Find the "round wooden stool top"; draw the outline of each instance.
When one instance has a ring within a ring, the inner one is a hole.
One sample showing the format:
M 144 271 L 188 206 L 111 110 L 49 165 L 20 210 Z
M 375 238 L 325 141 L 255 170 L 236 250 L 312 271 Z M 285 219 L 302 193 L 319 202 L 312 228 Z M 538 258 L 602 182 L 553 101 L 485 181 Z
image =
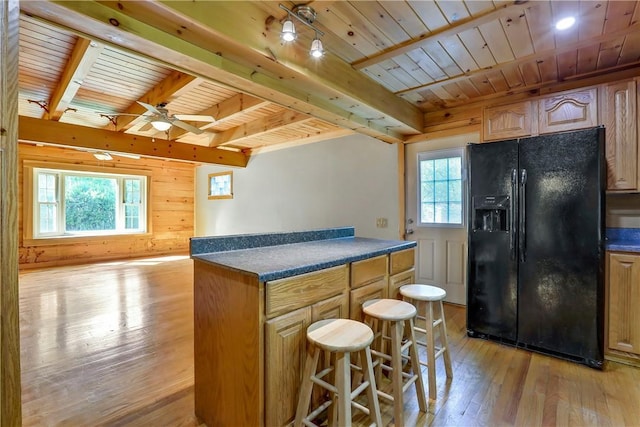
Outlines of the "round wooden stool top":
M 410 319 L 416 316 L 417 312 L 416 308 L 411 304 L 403 301 L 392 299 L 375 299 L 364 302 L 362 306 L 364 313 L 372 317 L 383 320 L 394 321 L 400 321 Z
M 348 319 L 327 319 L 313 323 L 307 330 L 307 338 L 314 344 L 324 350 L 342 352 L 352 352 L 361 350 L 371 344 L 374 336 L 371 328 L 364 323 Z
M 421 284 L 412 284 L 408 285 L 405 285 L 400 288 L 400 292 L 402 295 L 415 300 L 424 301 L 436 301 L 443 300 L 446 296 L 446 291 L 438 287 L 429 285 Z

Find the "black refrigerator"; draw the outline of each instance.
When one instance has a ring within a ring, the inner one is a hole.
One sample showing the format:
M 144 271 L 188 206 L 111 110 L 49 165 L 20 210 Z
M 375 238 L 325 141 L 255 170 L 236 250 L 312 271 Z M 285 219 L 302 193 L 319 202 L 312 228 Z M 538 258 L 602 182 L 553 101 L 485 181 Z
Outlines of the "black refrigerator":
M 583 130 L 467 146 L 468 188 L 469 196 L 467 332 L 469 336 L 490 339 L 571 360 L 601 369 L 603 360 L 604 306 L 604 208 L 605 198 L 604 127 Z

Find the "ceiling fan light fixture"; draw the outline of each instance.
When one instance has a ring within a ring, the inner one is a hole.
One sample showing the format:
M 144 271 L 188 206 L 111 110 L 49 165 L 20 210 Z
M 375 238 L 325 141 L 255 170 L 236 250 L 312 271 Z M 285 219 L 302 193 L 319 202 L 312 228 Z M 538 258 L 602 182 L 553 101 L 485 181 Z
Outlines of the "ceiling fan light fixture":
M 281 37 L 283 41 L 288 42 L 292 41 L 296 39 L 296 32 L 294 23 L 292 22 L 290 18 L 288 18 L 283 24 L 281 33 Z
M 322 44 L 321 40 L 316 37 L 312 42 L 310 52 L 311 56 L 315 58 L 319 58 L 323 56 L 324 54 L 323 44 Z
M 159 119 L 151 121 L 151 124 L 154 128 L 155 129 L 159 131 L 166 131 L 171 127 L 171 123 L 165 120 Z
M 112 160 L 112 157 L 109 153 L 105 152 L 95 152 L 93 154 L 96 159 L 103 161 L 108 161 Z
M 573 26 L 574 25 L 576 20 L 573 16 L 571 16 L 563 18 L 556 22 L 555 27 L 558 30 L 565 30 Z

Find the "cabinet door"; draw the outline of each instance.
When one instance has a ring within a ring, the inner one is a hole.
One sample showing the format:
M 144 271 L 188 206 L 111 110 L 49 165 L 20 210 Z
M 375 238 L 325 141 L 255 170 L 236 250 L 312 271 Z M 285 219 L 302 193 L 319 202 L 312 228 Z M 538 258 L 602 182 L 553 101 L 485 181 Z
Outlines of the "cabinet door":
M 534 125 L 533 103 L 529 101 L 519 103 L 486 108 L 483 113 L 483 140 L 488 141 L 513 138 L 533 135 L 535 130 Z
M 295 417 L 298 395 L 306 354 L 306 331 L 311 322 L 311 307 L 306 307 L 270 320 L 265 323 L 266 344 L 265 349 L 265 385 L 265 426 L 281 426 L 291 423 Z
M 363 320 L 362 309 L 361 307 L 364 302 L 371 299 L 379 299 L 387 297 L 387 282 L 386 278 L 370 284 L 350 291 L 350 319 L 361 321 Z
M 390 277 L 389 283 L 388 298 L 398 299 L 402 300 L 403 298 L 399 291 L 400 287 L 409 284 L 415 283 L 415 269 L 411 267 L 411 269 L 401 273 L 395 275 Z
M 611 253 L 609 257 L 609 308 L 608 345 L 611 349 L 640 355 L 640 256 L 636 255 L 619 254 Z
M 607 185 L 608 190 L 619 190 L 623 191 L 636 190 L 638 186 L 638 148 L 636 104 L 636 82 L 632 80 L 606 85 L 604 87 L 604 93 L 602 104 L 603 121 L 606 127 L 606 155 L 608 180 Z
M 349 318 L 349 307 L 347 294 L 344 293 L 317 303 L 311 306 L 312 323 L 320 320 L 340 318 Z
M 541 134 L 580 129 L 596 126 L 598 125 L 597 108 L 597 92 L 596 88 L 592 88 L 574 91 L 558 93 L 552 96 L 541 98 L 538 105 L 539 117 L 539 133 Z

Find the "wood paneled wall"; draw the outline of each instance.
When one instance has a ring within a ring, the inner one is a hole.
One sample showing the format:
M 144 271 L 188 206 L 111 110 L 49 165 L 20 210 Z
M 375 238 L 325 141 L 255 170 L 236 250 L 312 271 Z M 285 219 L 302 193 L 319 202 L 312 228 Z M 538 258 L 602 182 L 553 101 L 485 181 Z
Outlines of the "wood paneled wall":
M 21 268 L 81 263 L 114 259 L 172 254 L 187 254 L 189 249 L 189 239 L 194 233 L 195 164 L 181 162 L 151 159 L 133 159 L 113 155 L 113 161 L 98 161 L 91 153 L 70 149 L 47 146 L 38 146 L 20 143 L 19 148 L 19 192 L 19 259 Z M 130 236 L 94 237 L 50 240 L 49 241 L 25 239 L 24 224 L 32 218 L 25 218 L 25 212 L 23 163 L 26 160 L 59 164 L 87 165 L 112 168 L 115 173 L 120 169 L 143 169 L 150 173 L 148 214 L 150 219 L 150 233 Z

